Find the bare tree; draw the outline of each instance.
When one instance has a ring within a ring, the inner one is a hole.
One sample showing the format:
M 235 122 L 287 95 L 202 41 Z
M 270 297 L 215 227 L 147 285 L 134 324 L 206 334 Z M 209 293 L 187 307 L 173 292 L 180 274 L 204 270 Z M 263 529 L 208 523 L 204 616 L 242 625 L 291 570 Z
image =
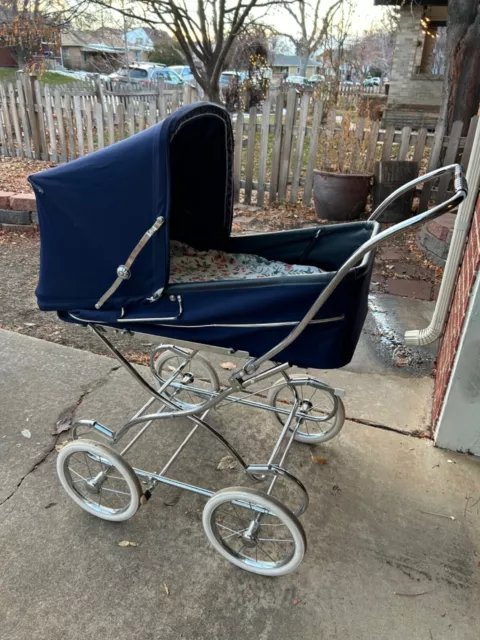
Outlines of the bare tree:
M 347 47 L 346 56 L 349 65 L 355 75 L 361 78 L 373 70 L 380 73 L 382 77 L 390 76 L 393 59 L 394 41 L 395 36 L 393 31 L 388 31 L 374 24 L 373 28 L 367 31 L 363 34 L 355 37 L 351 44 Z
M 344 0 L 340 6 L 339 10 L 334 20 L 329 25 L 325 35 L 325 50 L 324 57 L 328 63 L 330 70 L 330 74 L 333 81 L 333 91 L 335 104 L 338 100 L 339 88 L 342 72 L 345 71 L 348 64 L 346 53 L 351 32 L 353 19 L 355 12 L 355 7 L 352 0 Z
M 449 0 L 448 5 L 446 60 L 446 66 L 443 91 L 443 101 L 440 113 L 440 120 L 449 131 L 455 120 L 464 120 L 464 136 L 467 130 L 470 118 L 477 113 L 480 101 L 480 85 L 478 73 L 480 66 L 480 5 L 478 0 Z
M 196 80 L 210 100 L 220 102 L 219 80 L 235 40 L 249 24 L 257 10 L 280 4 L 290 0 L 197 0 L 196 5 L 190 4 L 185 0 L 137 0 L 130 9 L 117 4 L 116 0 L 89 0 L 94 3 L 112 8 L 127 16 L 136 18 L 137 22 L 142 21 L 154 27 L 163 26 L 176 39 Z
M 59 1 L 53 0 L 45 1 L 39 0 L 0 0 L 0 46 L 7 47 L 19 66 L 23 66 L 27 62 L 31 61 L 33 57 L 42 55 L 42 43 L 46 42 L 53 49 L 57 48 L 59 43 L 59 24 L 61 20 L 62 8 Z
M 295 47 L 296 52 L 300 59 L 300 75 L 305 76 L 309 58 L 316 52 L 323 43 L 334 18 L 344 0 L 336 0 L 323 15 L 323 5 L 320 0 L 316 0 L 312 3 L 305 0 L 298 0 L 297 2 L 285 5 L 285 9 L 295 22 L 296 28 L 296 33 L 283 33 L 279 35 L 289 39 Z

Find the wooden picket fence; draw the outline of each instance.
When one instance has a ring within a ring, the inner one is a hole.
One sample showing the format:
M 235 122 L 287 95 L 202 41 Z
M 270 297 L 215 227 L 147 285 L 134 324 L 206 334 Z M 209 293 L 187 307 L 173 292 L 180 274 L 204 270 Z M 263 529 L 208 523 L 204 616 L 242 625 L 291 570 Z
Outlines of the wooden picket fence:
M 235 118 L 234 127 L 236 144 L 235 151 L 235 200 L 249 204 L 254 201 L 262 207 L 267 193 L 270 200 L 288 200 L 295 204 L 300 198 L 305 205 L 311 204 L 315 169 L 333 170 L 330 159 L 324 152 L 325 141 L 340 154 L 345 148 L 345 134 L 335 110 L 331 109 L 325 115 L 324 104 L 308 95 L 299 96 L 291 89 L 286 96 L 282 94 L 267 99 L 259 116 L 253 107 L 247 117 L 239 113 Z M 345 171 L 350 173 L 359 172 L 373 173 L 376 162 L 382 160 L 412 161 L 418 163 L 420 174 L 440 166 L 459 161 L 467 168 L 479 116 L 474 116 L 470 121 L 467 136 L 462 136 L 463 122 L 454 122 L 449 135 L 441 136 L 438 128 L 434 133 L 422 127 L 415 132 L 409 125 L 398 131 L 392 125 L 382 130 L 380 121 L 372 121 L 364 117 L 357 118 L 354 124 L 354 139 L 353 151 L 345 164 Z M 427 205 L 429 201 L 441 202 L 449 192 L 450 183 L 448 176 L 435 184 L 423 187 L 421 205 Z
M 446 137 L 422 128 L 414 132 L 410 126 L 397 131 L 392 125 L 382 130 L 380 122 L 358 117 L 349 126 L 354 128 L 354 145 L 349 157 L 345 152 L 345 130 L 340 122 L 342 117 L 311 93 L 300 94 L 293 88 L 286 93 L 272 91 L 260 110 L 254 107 L 248 114 L 232 114 L 232 122 L 235 136 L 234 179 L 234 200 L 263 205 L 265 201 L 288 200 L 293 203 L 300 201 L 307 205 L 311 203 L 315 168 L 333 169 L 323 149 L 326 141 L 342 159 L 342 165 L 347 172 L 372 172 L 377 160 L 411 160 L 418 163 L 421 172 L 460 160 L 467 167 L 478 119 L 476 115 L 470 122 L 467 136 L 461 136 L 463 123 L 456 121 Z M 189 86 L 180 89 L 168 88 L 162 83 L 153 87 L 125 86 L 118 87 L 100 81 L 57 87 L 44 86 L 34 77 L 22 75 L 17 81 L 6 86 L 0 84 L 0 153 L 5 156 L 35 158 L 55 162 L 66 162 L 130 136 L 156 123 L 181 106 L 197 101 L 196 90 Z M 431 200 L 439 201 L 449 193 L 449 183 L 447 177 L 422 192 L 423 204 Z
M 35 158 L 55 162 L 65 162 L 92 152 L 132 135 L 161 120 L 181 106 L 197 101 L 195 89 L 189 85 L 179 88 L 168 88 L 163 82 L 147 87 L 128 84 L 116 86 L 111 83 L 98 82 L 77 82 L 68 85 L 54 86 L 40 83 L 36 77 L 22 74 L 16 82 L 6 85 L 0 84 L 0 146 L 2 156 Z

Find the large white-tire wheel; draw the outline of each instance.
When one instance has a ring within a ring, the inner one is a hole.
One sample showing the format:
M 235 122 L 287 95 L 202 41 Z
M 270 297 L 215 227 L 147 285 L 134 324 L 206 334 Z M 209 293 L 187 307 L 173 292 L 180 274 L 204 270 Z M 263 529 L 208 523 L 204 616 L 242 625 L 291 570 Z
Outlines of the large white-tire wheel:
M 274 577 L 284 575 L 296 570 L 302 561 L 307 547 L 305 532 L 298 518 L 277 499 L 257 490 L 240 487 L 232 487 L 218 491 L 207 502 L 203 511 L 203 525 L 207 536 L 212 545 L 219 553 L 233 564 L 247 571 L 261 575 Z
M 195 354 L 191 360 L 185 366 L 182 372 L 164 391 L 175 401 L 179 401 L 188 408 L 196 407 L 199 411 L 206 402 L 210 400 L 210 396 L 201 393 L 201 391 L 212 392 L 218 392 L 220 388 L 218 376 L 212 365 L 201 354 Z M 156 359 L 154 366 L 161 381 L 166 382 L 186 358 L 168 351 Z M 196 388 L 200 392 L 195 392 Z
M 69 496 L 83 509 L 89 513 L 103 519 L 118 522 L 127 520 L 135 514 L 139 507 L 142 494 L 141 486 L 138 478 L 131 467 L 122 457 L 109 447 L 94 441 L 80 439 L 69 443 L 59 451 L 57 462 L 57 472 L 63 487 Z
M 267 403 L 274 408 L 280 408 L 282 412 L 272 412 L 273 420 L 283 427 L 294 404 L 296 394 L 300 402 L 298 411 L 303 417 L 301 423 L 295 435 L 295 439 L 300 442 L 312 444 L 319 444 L 332 439 L 339 433 L 345 423 L 345 409 L 342 399 L 327 391 L 321 383 L 312 378 L 307 380 L 304 376 L 297 379 L 293 378 L 288 382 L 283 380 L 269 390 L 267 397 Z M 313 418 L 328 417 L 326 421 L 318 421 Z M 291 426 L 295 426 L 296 422 L 295 417 Z

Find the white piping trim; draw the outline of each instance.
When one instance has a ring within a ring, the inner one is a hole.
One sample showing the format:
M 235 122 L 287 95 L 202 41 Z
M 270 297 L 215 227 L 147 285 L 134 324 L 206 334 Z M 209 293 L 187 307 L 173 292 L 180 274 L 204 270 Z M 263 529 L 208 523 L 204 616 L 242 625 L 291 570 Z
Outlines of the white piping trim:
M 187 325 L 165 324 L 158 323 L 158 326 L 172 327 L 185 329 L 196 328 L 209 328 L 213 327 L 238 328 L 252 328 L 256 327 L 267 328 L 272 328 L 286 326 L 295 326 L 300 321 L 288 321 L 288 322 L 253 324 L 215 324 L 193 325 Z M 154 322 L 158 319 L 153 318 L 135 319 L 125 319 L 120 318 L 113 322 L 109 323 L 103 321 L 82 319 L 69 312 L 69 315 L 76 320 L 87 324 L 91 323 L 96 324 L 114 324 L 114 322 Z M 346 316 L 342 315 L 336 317 L 313 320 L 308 324 L 324 324 L 344 320 Z M 159 320 L 164 320 L 164 318 L 160 318 Z
M 280 322 L 253 324 L 212 324 L 190 325 L 166 324 L 158 323 L 158 326 L 163 326 L 188 329 L 191 328 L 209 328 L 213 327 L 238 328 L 252 328 L 257 327 L 266 328 L 270 328 L 286 326 L 294 326 L 298 324 L 299 320 L 295 321 Z M 116 321 L 119 322 L 130 322 L 134 323 L 151 322 L 156 322 L 160 320 L 165 320 L 165 318 L 121 318 Z M 308 324 L 321 324 L 345 320 L 345 315 L 334 317 L 314 320 Z

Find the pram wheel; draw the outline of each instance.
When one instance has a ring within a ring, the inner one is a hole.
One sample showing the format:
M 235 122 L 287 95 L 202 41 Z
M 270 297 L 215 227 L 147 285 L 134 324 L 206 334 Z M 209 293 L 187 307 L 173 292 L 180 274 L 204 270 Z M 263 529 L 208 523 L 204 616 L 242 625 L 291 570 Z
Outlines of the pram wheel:
M 140 482 L 132 469 L 124 459 L 111 448 L 93 441 L 85 440 L 76 440 L 66 445 L 58 454 L 57 463 L 57 473 L 66 492 L 79 506 L 89 513 L 103 519 L 117 522 L 127 520 L 135 514 L 139 506 L 142 493 Z
M 203 524 L 207 537 L 216 550 L 233 564 L 252 573 L 273 577 L 287 574 L 295 570 L 301 563 L 307 547 L 305 532 L 298 518 L 276 498 L 256 490 L 239 487 L 231 487 L 217 492 L 208 500 L 203 511 Z
M 345 410 L 342 400 L 326 388 L 324 384 L 314 378 L 298 377 L 292 377 L 288 382 L 283 380 L 270 389 L 266 402 L 275 408 L 283 409 L 281 413 L 277 411 L 273 412 L 274 420 L 283 426 L 293 406 L 297 395 L 300 402 L 298 411 L 302 416 L 302 421 L 295 435 L 295 440 L 306 443 L 316 444 L 328 441 L 337 435 L 342 428 L 345 420 Z M 315 420 L 322 417 L 321 421 Z
M 199 354 L 194 354 L 181 372 L 165 391 L 173 399 L 189 408 L 197 407 L 199 410 L 205 402 L 211 398 L 211 393 L 220 391 L 220 384 L 217 374 L 208 360 Z M 184 361 L 185 357 L 167 351 L 155 361 L 155 369 L 159 378 L 165 382 Z

